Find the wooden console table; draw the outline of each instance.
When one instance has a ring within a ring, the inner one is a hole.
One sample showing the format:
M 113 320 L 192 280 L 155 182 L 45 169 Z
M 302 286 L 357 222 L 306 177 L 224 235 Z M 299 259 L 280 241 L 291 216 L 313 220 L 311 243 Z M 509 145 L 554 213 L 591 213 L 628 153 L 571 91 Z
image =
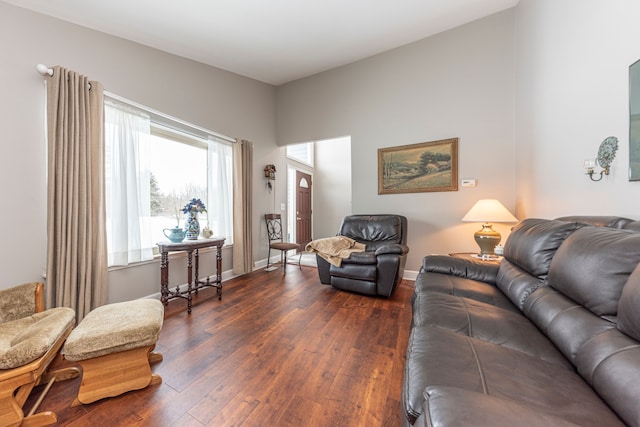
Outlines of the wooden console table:
M 199 289 L 207 287 L 213 287 L 217 288 L 217 295 L 219 300 L 221 300 L 222 294 L 222 283 L 221 279 L 222 263 L 222 247 L 226 238 L 220 238 L 215 237 L 208 239 L 186 240 L 178 243 L 167 241 L 157 243 L 161 256 L 161 262 L 160 266 L 161 272 L 161 302 L 166 306 L 169 300 L 176 298 L 183 298 L 187 300 L 187 311 L 191 314 L 192 306 L 192 293 L 197 294 Z M 181 290 L 179 285 L 173 289 L 169 289 L 169 262 L 168 258 L 169 252 L 177 252 L 180 251 L 187 251 L 187 290 Z M 211 281 L 208 275 L 205 281 L 199 280 L 199 257 L 198 250 L 207 247 L 216 247 L 216 279 Z M 195 272 L 193 268 L 193 261 L 195 261 Z

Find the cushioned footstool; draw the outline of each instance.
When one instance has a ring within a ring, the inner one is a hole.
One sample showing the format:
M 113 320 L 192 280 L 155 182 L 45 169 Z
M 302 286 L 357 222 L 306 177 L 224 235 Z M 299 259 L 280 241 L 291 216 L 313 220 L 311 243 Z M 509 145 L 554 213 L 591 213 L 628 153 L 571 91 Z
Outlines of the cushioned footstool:
M 93 402 L 103 398 L 116 396 L 128 391 L 141 389 L 153 384 L 162 383 L 161 377 L 152 373 L 150 364 L 162 361 L 162 354 L 152 352 L 158 339 L 163 322 L 164 308 L 160 301 L 151 299 L 142 299 L 125 302 L 110 304 L 96 308 L 87 315 L 69 336 L 62 351 L 66 360 L 78 362 L 82 368 L 82 380 L 74 406 Z

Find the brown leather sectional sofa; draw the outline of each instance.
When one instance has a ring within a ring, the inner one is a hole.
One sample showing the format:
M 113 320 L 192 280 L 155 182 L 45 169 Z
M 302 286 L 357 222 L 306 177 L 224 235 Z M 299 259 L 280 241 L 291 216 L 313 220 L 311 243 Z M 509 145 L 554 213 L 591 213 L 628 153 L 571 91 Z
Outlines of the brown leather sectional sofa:
M 467 259 L 444 256 L 426 256 L 415 284 L 412 324 L 404 376 L 402 403 L 407 426 L 598 426 L 640 425 L 640 266 L 640 223 L 617 217 L 565 217 L 557 220 L 527 219 L 516 225 L 505 244 L 504 257 L 499 266 Z

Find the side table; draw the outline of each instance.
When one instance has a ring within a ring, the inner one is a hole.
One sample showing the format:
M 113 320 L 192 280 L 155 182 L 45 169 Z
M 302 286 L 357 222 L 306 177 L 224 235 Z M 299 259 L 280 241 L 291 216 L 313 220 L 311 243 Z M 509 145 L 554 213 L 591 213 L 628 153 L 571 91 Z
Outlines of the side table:
M 477 261 L 486 263 L 499 265 L 503 257 L 495 255 L 493 256 L 482 256 L 476 253 L 468 252 L 458 252 L 456 253 L 449 253 L 449 255 L 454 257 L 461 258 L 471 259 Z
M 217 288 L 217 295 L 219 300 L 221 300 L 222 294 L 222 282 L 221 278 L 222 262 L 222 247 L 226 238 L 213 237 L 208 239 L 187 240 L 177 243 L 166 241 L 157 243 L 161 256 L 161 265 L 160 263 L 161 275 L 160 283 L 161 291 L 161 302 L 166 306 L 169 300 L 176 298 L 183 298 L 187 300 L 187 310 L 190 315 L 192 308 L 192 293 L 197 294 L 199 289 L 207 287 L 213 287 Z M 173 289 L 169 289 L 169 261 L 168 256 L 170 252 L 177 252 L 180 251 L 187 251 L 187 290 L 181 290 L 179 284 Z M 198 250 L 203 248 L 216 247 L 216 277 L 214 281 L 208 277 L 203 281 L 199 280 L 199 255 Z M 195 269 L 193 269 L 193 257 L 195 257 Z

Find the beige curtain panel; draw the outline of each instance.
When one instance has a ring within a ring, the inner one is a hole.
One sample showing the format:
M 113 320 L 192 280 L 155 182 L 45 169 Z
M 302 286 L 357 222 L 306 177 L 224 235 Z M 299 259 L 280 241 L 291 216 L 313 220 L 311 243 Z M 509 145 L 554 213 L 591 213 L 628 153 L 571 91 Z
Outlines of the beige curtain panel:
M 233 214 L 234 220 L 233 225 L 234 231 L 233 254 L 233 265 L 232 270 L 234 274 L 242 274 L 251 272 L 253 268 L 252 237 L 252 187 L 253 147 L 251 142 L 244 140 L 237 140 L 233 147 L 233 159 L 234 163 L 233 174 Z
M 77 73 L 60 67 L 54 67 L 53 76 L 47 78 L 48 195 L 47 208 L 47 276 L 46 299 L 48 307 L 68 306 L 75 310 L 78 321 L 94 308 L 107 303 L 107 267 L 104 192 L 104 130 L 103 89 L 101 84 Z

